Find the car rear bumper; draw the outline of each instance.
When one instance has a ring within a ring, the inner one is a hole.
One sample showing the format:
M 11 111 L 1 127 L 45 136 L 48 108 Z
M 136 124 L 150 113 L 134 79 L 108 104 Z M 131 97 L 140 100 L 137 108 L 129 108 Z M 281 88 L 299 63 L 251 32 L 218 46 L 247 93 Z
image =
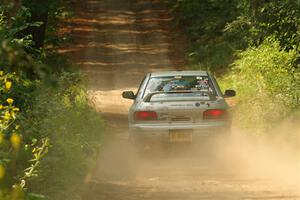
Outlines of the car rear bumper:
M 212 136 L 219 135 L 223 133 L 229 132 L 230 128 L 230 124 L 227 122 L 222 121 L 222 122 L 201 123 L 201 124 L 192 123 L 188 124 L 187 123 L 165 124 L 134 124 L 129 126 L 131 135 L 140 139 L 152 140 L 163 141 L 169 141 L 170 139 L 170 135 L 171 131 L 178 130 L 185 131 L 189 133 L 192 133 L 193 140 L 200 138 Z

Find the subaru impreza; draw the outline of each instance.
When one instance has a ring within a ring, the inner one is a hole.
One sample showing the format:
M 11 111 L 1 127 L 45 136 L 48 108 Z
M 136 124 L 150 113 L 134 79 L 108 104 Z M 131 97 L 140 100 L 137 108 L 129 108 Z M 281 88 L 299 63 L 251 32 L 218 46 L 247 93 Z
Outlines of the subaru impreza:
M 203 71 L 166 71 L 164 72 L 156 72 L 147 74 L 141 83 L 137 93 L 130 91 L 123 92 L 122 97 L 134 100 L 128 115 L 130 134 L 129 139 L 135 143 L 142 144 L 146 143 L 149 144 L 154 142 L 173 143 L 192 142 L 195 140 L 200 140 L 205 136 L 210 136 L 222 134 L 230 131 L 231 123 L 231 116 L 229 106 L 225 100 L 225 98 L 236 96 L 235 90 L 226 90 L 223 95 L 215 78 L 209 72 Z

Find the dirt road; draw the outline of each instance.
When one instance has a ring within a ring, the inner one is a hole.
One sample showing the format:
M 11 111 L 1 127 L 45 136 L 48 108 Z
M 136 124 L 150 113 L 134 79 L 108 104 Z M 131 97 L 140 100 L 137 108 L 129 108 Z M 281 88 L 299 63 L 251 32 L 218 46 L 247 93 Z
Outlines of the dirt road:
M 127 147 L 127 112 L 132 101 L 121 99 L 121 91 L 126 90 L 132 90 L 136 91 L 140 81 L 147 72 L 165 70 L 178 68 L 183 62 L 180 43 L 170 35 L 170 24 L 171 18 L 161 0 L 85 0 L 77 3 L 76 12 L 78 17 L 69 24 L 73 32 L 75 43 L 62 52 L 70 54 L 73 60 L 81 66 L 89 81 L 89 94 L 97 109 L 103 116 L 107 124 L 106 134 L 108 143 L 103 146 L 97 167 L 87 179 L 86 186 L 87 190 L 82 198 L 88 200 L 134 200 L 147 199 L 152 200 L 185 199 L 189 200 L 196 199 L 299 199 L 299 169 L 294 159 L 270 148 L 265 149 L 262 145 L 247 142 L 244 138 L 233 139 L 221 149 L 215 148 L 210 149 L 218 156 L 206 156 L 212 154 L 206 151 L 200 152 L 180 151 L 170 155 L 154 156 L 133 163 Z M 258 153 L 257 149 L 262 149 Z

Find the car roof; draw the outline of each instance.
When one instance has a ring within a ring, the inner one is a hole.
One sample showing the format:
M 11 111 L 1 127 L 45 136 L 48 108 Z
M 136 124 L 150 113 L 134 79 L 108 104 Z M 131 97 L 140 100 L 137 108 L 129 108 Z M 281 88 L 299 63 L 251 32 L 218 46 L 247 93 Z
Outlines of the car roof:
M 208 76 L 208 72 L 206 71 L 163 71 L 161 72 L 155 72 L 151 73 L 151 77 L 158 77 L 175 76 Z

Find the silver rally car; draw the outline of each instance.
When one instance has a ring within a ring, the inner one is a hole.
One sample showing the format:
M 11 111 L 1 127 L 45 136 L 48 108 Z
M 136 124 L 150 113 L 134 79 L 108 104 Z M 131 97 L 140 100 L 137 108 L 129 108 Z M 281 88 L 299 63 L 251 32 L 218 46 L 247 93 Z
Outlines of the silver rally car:
M 224 98 L 235 96 L 235 91 L 227 89 L 223 95 L 214 77 L 209 73 L 205 71 L 168 71 L 163 72 L 148 73 L 143 80 L 136 94 L 131 91 L 126 91 L 122 93 L 123 98 L 132 99 L 134 102 L 129 111 L 129 118 L 130 139 L 136 142 L 165 142 L 169 143 L 184 142 L 191 142 L 203 136 L 219 134 L 228 131 L 231 125 L 231 119 L 229 111 L 229 107 Z

